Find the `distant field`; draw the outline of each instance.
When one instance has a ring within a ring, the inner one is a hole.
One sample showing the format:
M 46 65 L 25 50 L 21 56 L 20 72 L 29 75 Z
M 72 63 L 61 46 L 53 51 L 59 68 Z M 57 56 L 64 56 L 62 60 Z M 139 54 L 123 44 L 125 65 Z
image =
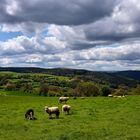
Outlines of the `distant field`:
M 79 98 L 75 100 L 71 98 L 68 102 L 72 107 L 72 115 L 64 115 L 60 114 L 60 119 L 48 119 L 48 115 L 44 111 L 44 106 L 46 105 L 53 106 L 51 105 L 59 106 L 61 109 L 61 104 L 58 103 L 58 98 L 54 97 L 48 97 L 14 96 L 0 96 L 0 140 L 140 140 L 140 96 L 134 96 L 118 99 L 114 98 L 102 97 L 91 97 L 83 99 L 83 100 Z M 33 108 L 35 111 L 35 115 L 38 120 L 32 121 L 28 121 L 24 119 L 24 112 L 29 108 Z

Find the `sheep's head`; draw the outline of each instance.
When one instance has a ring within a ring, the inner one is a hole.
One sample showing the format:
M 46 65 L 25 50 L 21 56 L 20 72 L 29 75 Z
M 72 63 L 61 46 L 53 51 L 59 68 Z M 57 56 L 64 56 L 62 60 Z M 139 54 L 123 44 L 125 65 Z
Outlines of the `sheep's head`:
M 47 106 L 45 106 L 45 111 L 47 111 L 49 107 Z

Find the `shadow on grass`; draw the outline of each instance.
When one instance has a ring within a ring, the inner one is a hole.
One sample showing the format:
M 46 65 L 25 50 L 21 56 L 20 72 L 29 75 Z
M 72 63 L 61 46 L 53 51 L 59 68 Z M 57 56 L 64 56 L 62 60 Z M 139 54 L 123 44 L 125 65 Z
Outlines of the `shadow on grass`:
M 49 116 L 50 121 L 51 120 L 57 119 L 56 120 L 64 119 L 64 117 L 58 117 L 60 118 L 52 117 L 50 118 Z

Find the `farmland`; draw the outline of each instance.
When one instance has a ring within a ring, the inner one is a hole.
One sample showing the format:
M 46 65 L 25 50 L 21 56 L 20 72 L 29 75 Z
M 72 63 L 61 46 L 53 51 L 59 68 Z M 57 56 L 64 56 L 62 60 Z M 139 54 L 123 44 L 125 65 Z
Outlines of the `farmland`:
M 101 140 L 139 140 L 140 138 L 140 96 L 128 96 L 124 98 L 95 97 L 87 97 L 83 100 L 79 97 L 75 100 L 71 97 L 68 102 L 72 107 L 71 115 L 64 115 L 60 113 L 60 119 L 49 119 L 47 114 L 44 111 L 44 105 L 54 106 L 58 106 L 61 110 L 61 105 L 58 101 L 58 97 L 44 97 L 22 96 L 13 96 L 6 95 L 8 96 L 0 96 L 0 140 L 20 140 L 18 139 L 26 140 L 85 140 L 94 140 L 92 139 Z M 24 117 L 25 111 L 29 108 L 33 108 L 35 112 L 35 117 L 37 117 L 37 120 L 25 120 Z

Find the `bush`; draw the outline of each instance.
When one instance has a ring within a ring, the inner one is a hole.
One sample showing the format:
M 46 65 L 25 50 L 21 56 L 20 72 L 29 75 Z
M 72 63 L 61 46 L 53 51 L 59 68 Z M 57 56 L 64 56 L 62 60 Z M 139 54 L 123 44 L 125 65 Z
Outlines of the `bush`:
M 138 85 L 137 86 L 137 87 L 132 89 L 130 93 L 132 95 L 140 95 L 140 84 Z
M 11 91 L 16 90 L 16 85 L 13 83 L 7 83 L 5 87 L 5 90 Z
M 103 96 L 109 96 L 107 95 L 111 94 L 111 88 L 108 86 L 104 86 L 101 88 L 100 95 Z
M 90 82 L 82 82 L 81 84 L 80 82 L 74 91 L 74 96 L 98 96 L 99 94 L 99 89 L 94 83 Z
M 129 90 L 130 89 L 126 86 L 120 85 L 117 90 L 116 90 L 114 94 L 118 96 L 120 96 L 127 95 Z
M 47 96 L 49 90 L 48 85 L 49 84 L 41 84 L 39 94 L 41 96 Z

